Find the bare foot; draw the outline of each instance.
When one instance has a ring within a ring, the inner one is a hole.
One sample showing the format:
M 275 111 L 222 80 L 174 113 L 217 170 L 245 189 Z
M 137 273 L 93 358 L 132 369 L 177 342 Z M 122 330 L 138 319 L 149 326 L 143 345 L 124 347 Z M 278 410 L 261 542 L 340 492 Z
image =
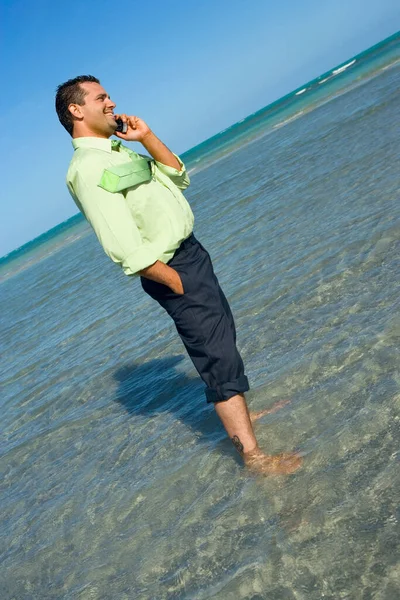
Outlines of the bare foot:
M 262 417 L 266 415 L 275 413 L 276 412 L 288 404 L 290 404 L 290 400 L 287 399 L 285 400 L 278 401 L 272 405 L 272 407 L 258 411 L 254 412 L 250 412 L 250 419 L 252 423 L 253 423 Z
M 302 465 L 303 461 L 301 457 L 294 453 L 283 453 L 275 455 L 266 455 L 261 450 L 257 449 L 243 455 L 245 464 L 253 473 L 268 475 L 288 475 L 293 473 L 299 469 Z

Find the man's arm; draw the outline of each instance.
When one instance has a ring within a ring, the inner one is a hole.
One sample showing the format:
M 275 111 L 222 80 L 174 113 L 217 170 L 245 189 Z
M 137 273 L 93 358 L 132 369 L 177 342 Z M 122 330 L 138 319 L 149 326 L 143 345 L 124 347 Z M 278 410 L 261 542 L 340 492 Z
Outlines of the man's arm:
M 69 189 L 78 206 L 92 226 L 106 254 L 115 262 L 120 264 L 128 275 L 139 274 L 164 284 L 171 288 L 176 293 L 183 293 L 182 286 L 178 272 L 157 260 L 160 255 L 160 248 L 155 244 L 143 241 L 122 193 L 112 193 L 100 188 L 97 184 L 102 174 L 103 166 L 91 160 L 82 166 L 82 174 L 78 168 L 68 183 Z
M 167 147 L 151 130 L 143 120 L 135 116 L 128 116 L 124 114 L 115 115 L 128 125 L 127 133 L 123 134 L 119 132 L 115 132 L 115 135 L 121 139 L 127 141 L 137 141 L 141 143 L 152 157 L 158 162 L 162 163 L 167 166 L 177 169 L 179 172 L 181 169 L 181 165 L 175 156 Z
M 169 287 L 174 293 L 183 295 L 184 291 L 181 279 L 177 271 L 160 261 L 156 261 L 155 263 L 144 269 L 138 272 L 141 276 Z
M 141 143 L 147 151 L 156 161 L 161 163 L 165 165 L 177 169 L 179 172 L 181 169 L 181 165 L 175 156 L 161 140 L 151 131 L 143 138 Z

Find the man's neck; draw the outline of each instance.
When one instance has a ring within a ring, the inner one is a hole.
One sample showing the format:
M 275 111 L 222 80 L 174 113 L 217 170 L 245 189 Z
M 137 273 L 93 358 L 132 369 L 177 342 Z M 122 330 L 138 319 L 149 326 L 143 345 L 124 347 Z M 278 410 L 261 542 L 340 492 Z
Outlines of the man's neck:
M 93 137 L 103 139 L 108 139 L 110 138 L 112 134 L 108 135 L 101 134 L 94 132 L 86 130 L 85 131 L 79 130 L 75 131 L 77 130 L 74 129 L 72 136 L 73 139 L 85 137 Z

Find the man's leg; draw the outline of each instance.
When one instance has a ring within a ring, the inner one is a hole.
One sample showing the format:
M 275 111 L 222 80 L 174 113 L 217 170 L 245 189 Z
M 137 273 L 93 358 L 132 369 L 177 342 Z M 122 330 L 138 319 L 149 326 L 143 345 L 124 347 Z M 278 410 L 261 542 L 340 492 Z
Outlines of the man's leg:
M 295 471 L 300 465 L 300 459 L 294 455 L 285 455 L 269 456 L 262 453 L 257 444 L 247 406 L 243 395 L 249 388 L 241 357 L 236 347 L 236 334 L 234 322 L 229 305 L 218 283 L 208 254 L 198 242 L 187 242 L 169 263 L 180 274 L 185 292 L 183 296 L 175 294 L 165 286 L 142 278 L 142 285 L 145 291 L 162 305 L 174 320 L 176 327 L 192 361 L 207 387 L 206 391 L 207 401 L 213 404 L 230 438 L 248 466 L 255 471 L 265 473 L 285 474 Z
M 222 422 L 229 437 L 239 453 L 243 455 L 258 448 L 258 446 L 252 425 L 246 401 L 243 394 L 237 394 L 226 401 L 216 402 L 214 405 L 217 413 Z

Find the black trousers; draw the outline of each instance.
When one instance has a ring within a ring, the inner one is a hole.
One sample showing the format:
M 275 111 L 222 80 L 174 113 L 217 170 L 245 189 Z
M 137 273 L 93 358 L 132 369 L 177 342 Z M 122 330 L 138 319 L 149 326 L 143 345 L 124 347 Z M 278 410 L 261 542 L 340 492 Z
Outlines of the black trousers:
M 244 365 L 236 346 L 236 333 L 234 321 L 229 305 L 218 283 L 209 254 L 193 234 L 181 244 L 168 264 L 178 272 L 181 278 L 184 290 L 184 295 L 176 294 L 166 286 L 142 277 L 141 281 L 144 291 L 159 303 L 173 319 L 178 332 L 197 371 L 207 386 L 205 391 L 207 402 L 225 401 L 237 394 L 249 390 L 248 380 L 244 373 Z

